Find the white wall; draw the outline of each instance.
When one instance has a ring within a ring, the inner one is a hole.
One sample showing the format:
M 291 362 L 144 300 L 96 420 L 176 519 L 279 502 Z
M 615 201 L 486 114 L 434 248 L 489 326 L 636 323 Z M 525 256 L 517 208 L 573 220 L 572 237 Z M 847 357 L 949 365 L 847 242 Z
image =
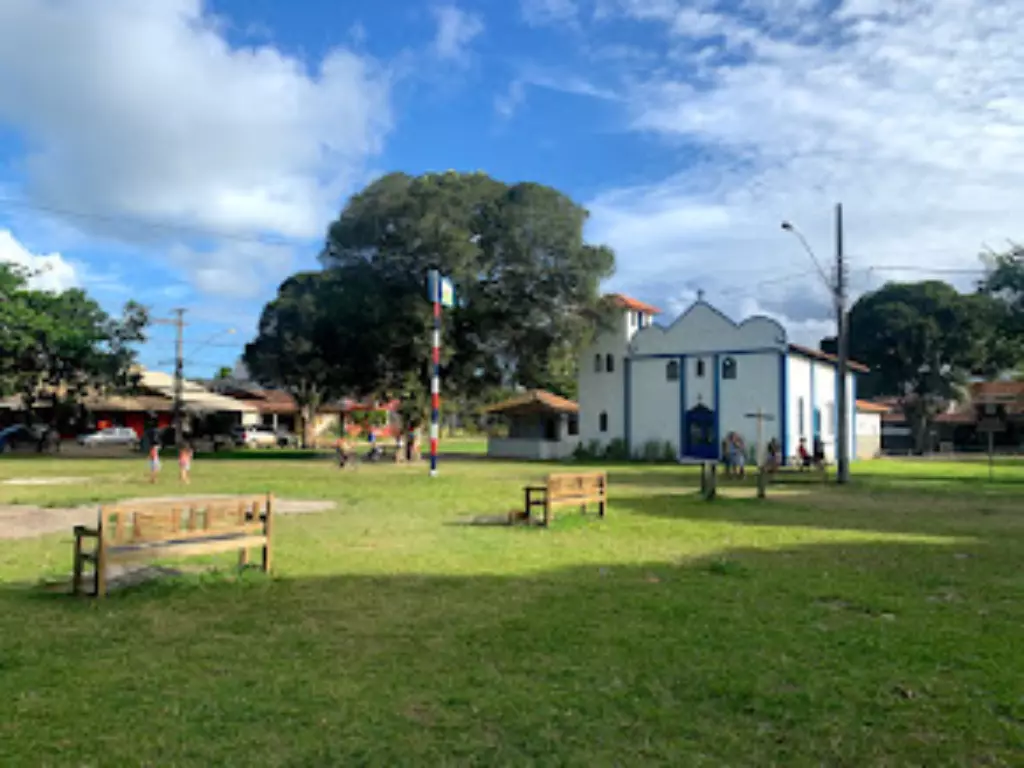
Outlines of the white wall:
M 817 407 L 821 409 L 821 436 L 824 443 L 827 460 L 833 463 L 836 459 L 837 436 L 836 401 L 837 396 L 836 381 L 836 367 L 829 362 L 808 360 L 814 371 L 814 394 Z M 849 431 L 849 454 L 853 457 L 855 446 L 855 407 L 853 382 L 854 374 L 849 373 L 847 377 L 847 420 L 851 427 Z M 811 449 L 811 437 L 809 432 L 808 448 Z M 814 426 L 809 423 L 809 431 Z
M 800 438 L 804 437 L 807 450 L 812 450 L 813 431 L 811 385 L 811 367 L 809 359 L 790 354 L 787 357 L 787 381 L 788 399 L 787 406 L 788 440 L 786 447 L 787 458 L 797 455 Z M 803 415 L 803 430 L 801 433 L 801 407 Z
M 756 316 L 737 324 L 705 302 L 699 301 L 666 328 L 655 325 L 639 331 L 633 338 L 632 347 L 636 354 L 692 353 L 752 349 L 771 347 L 781 349 L 786 342 L 786 332 L 778 322 L 765 317 Z
M 578 440 L 548 441 L 533 439 L 527 439 L 488 437 L 487 456 L 494 458 L 499 458 L 533 460 L 555 460 L 568 458 L 572 456 L 578 444 Z
M 686 358 L 685 363 L 686 381 L 685 386 L 686 410 L 690 410 L 698 404 L 702 404 L 709 408 L 714 408 L 714 381 L 715 367 L 713 354 L 699 354 Z M 704 364 L 704 376 L 697 376 L 698 364 L 702 359 Z
M 856 444 L 857 459 L 866 459 L 875 458 L 881 451 L 881 413 L 858 412 L 856 416 L 856 433 L 857 437 Z
M 641 453 L 646 443 L 654 441 L 660 444 L 671 443 L 679 451 L 680 422 L 680 380 L 668 381 L 666 377 L 666 366 L 669 361 L 663 358 L 634 359 L 631 371 L 630 449 L 633 454 Z
M 779 354 L 775 352 L 753 354 L 733 355 L 737 368 L 737 378 L 732 380 L 721 378 L 721 367 L 726 355 L 719 355 L 719 442 L 731 431 L 741 434 L 749 450 L 757 446 L 757 420 L 745 415 L 749 413 L 756 413 L 760 407 L 763 413 L 774 417 L 773 422 L 764 421 L 762 429 L 762 445 L 766 446 L 769 440 L 780 437 L 780 369 Z
M 628 313 L 623 312 L 621 328 L 601 334 L 583 354 L 580 364 L 578 376 L 579 395 L 578 400 L 580 409 L 579 418 L 580 437 L 584 445 L 596 440 L 602 446 L 616 438 L 624 438 L 624 397 L 625 355 L 627 350 L 629 327 Z M 600 415 L 603 411 L 608 415 L 608 428 L 606 432 L 599 431 Z M 605 358 L 610 352 L 614 357 L 614 371 L 610 373 L 605 370 Z M 601 372 L 595 372 L 594 359 L 595 354 L 600 354 L 602 359 Z

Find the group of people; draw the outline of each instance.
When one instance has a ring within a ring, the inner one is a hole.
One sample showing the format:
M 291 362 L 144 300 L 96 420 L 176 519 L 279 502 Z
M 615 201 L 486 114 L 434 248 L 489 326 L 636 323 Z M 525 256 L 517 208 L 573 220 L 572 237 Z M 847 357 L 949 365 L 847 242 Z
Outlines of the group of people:
M 813 440 L 813 451 L 809 452 L 807 448 L 806 439 L 803 437 L 800 438 L 798 448 L 798 456 L 801 469 L 823 466 L 825 461 L 825 451 L 824 444 L 819 436 L 815 436 Z
M 407 460 L 411 460 L 419 454 L 420 448 L 418 430 L 410 429 L 404 435 L 401 431 L 395 437 L 395 443 L 396 457 L 403 457 Z M 335 454 L 339 469 L 349 466 L 356 456 L 352 443 L 346 434 L 341 434 L 335 444 Z M 383 455 L 383 450 L 379 443 L 375 431 L 371 429 L 366 437 L 370 447 L 365 458 L 370 461 L 378 461 Z
M 745 441 L 739 433 L 733 431 L 729 433 L 722 442 L 722 455 L 726 473 L 729 476 L 745 477 L 746 451 Z
M 178 451 L 179 480 L 186 485 L 190 483 L 190 476 L 191 466 L 194 455 L 194 450 L 190 443 L 186 441 L 179 446 Z M 161 470 L 160 447 L 158 442 L 153 442 L 150 447 L 148 456 L 150 475 L 150 483 L 156 484 Z

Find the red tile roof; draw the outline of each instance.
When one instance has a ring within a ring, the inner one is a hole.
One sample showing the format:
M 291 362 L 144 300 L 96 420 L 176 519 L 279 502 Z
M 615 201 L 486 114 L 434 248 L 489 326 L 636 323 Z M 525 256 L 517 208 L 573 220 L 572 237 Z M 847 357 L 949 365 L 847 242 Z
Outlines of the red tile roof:
M 856 402 L 856 407 L 858 411 L 866 413 L 888 414 L 892 410 L 890 406 L 883 404 L 866 400 L 857 399 Z
M 788 346 L 789 352 L 814 359 L 837 364 L 838 360 L 836 356 L 817 349 L 791 343 Z M 848 360 L 848 364 L 849 370 L 866 373 L 870 370 L 866 365 L 853 360 Z
M 661 310 L 654 306 L 622 294 L 610 294 L 607 298 L 616 305 L 622 308 L 635 311 L 644 312 L 650 314 L 661 314 Z
M 577 403 L 544 390 L 532 390 L 500 403 L 482 409 L 487 413 L 503 413 L 518 410 L 545 410 L 560 413 L 578 413 L 579 407 Z

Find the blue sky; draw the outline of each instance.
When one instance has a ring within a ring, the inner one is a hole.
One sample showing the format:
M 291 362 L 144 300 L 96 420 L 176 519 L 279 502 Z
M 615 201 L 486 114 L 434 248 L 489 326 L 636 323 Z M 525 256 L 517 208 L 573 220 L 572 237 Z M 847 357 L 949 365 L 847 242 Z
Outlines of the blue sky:
M 979 251 L 1021 238 L 1024 189 L 1024 56 L 1015 32 L 1024 26 L 1024 6 L 1012 0 L 551 0 L 347 3 L 256 0 L 6 0 L 0 4 L 0 245 L 0 258 L 50 268 L 38 280 L 52 289 L 81 284 L 112 310 L 134 297 L 164 317 L 176 306 L 188 307 L 188 374 L 205 375 L 234 360 L 279 282 L 296 269 L 312 268 L 325 228 L 351 193 L 386 171 L 482 170 L 504 180 L 532 180 L 558 187 L 592 211 L 586 235 L 616 248 L 619 271 L 607 285 L 679 313 L 702 288 L 709 300 L 736 318 L 762 312 L 783 321 L 795 340 L 811 344 L 831 329 L 829 299 L 799 243 L 778 228 L 782 218 L 795 221 L 824 262 L 832 259 L 832 205 L 844 202 L 854 293 L 894 280 L 941 277 L 966 287 L 980 275 Z M 145 364 L 165 369 L 173 350 L 171 329 L 160 326 L 142 353 Z

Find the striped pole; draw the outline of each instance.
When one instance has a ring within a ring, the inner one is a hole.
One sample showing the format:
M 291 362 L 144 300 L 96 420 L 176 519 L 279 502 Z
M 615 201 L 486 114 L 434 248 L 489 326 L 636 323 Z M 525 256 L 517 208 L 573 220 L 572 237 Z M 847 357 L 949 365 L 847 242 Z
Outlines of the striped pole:
M 431 380 L 431 415 L 430 438 L 430 476 L 437 476 L 437 456 L 439 432 L 440 392 L 440 356 L 441 334 L 441 280 L 437 279 L 433 305 L 434 326 L 432 351 L 433 367 L 433 372 Z

